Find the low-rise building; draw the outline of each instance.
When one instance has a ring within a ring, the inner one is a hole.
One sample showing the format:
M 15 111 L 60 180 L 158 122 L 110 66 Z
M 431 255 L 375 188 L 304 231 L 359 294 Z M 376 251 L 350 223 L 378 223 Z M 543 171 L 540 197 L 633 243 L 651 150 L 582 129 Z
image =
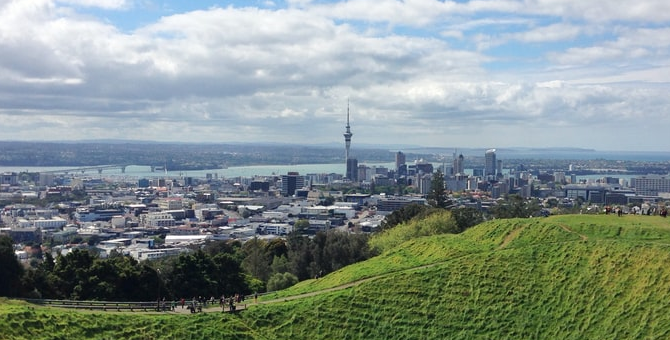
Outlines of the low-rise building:
M 414 197 L 398 196 L 388 197 L 380 198 L 377 203 L 377 212 L 380 214 L 389 213 L 402 208 L 410 204 L 416 204 L 425 205 L 427 201 L 423 198 Z
M 115 216 L 123 215 L 124 211 L 121 209 L 105 209 L 99 208 L 81 207 L 83 208 L 78 208 L 74 214 L 75 219 L 80 222 L 106 221 L 110 221 Z
M 280 235 L 287 235 L 293 231 L 293 225 L 286 223 L 261 223 L 257 229 L 257 233 L 261 234 Z
M 171 227 L 176 226 L 176 222 L 174 218 L 171 214 L 162 212 L 153 212 L 146 214 L 140 215 L 140 224 L 146 227 L 152 227 L 156 228 L 161 227 Z

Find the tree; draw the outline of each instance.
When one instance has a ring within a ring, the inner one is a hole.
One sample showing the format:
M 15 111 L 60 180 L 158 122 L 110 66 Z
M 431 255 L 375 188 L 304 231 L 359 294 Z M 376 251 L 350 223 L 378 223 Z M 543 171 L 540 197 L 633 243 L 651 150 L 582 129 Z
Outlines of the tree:
M 186 297 L 217 295 L 221 293 L 219 283 L 216 278 L 219 268 L 208 254 L 200 250 L 193 253 L 180 255 L 174 263 L 172 267 L 172 271 L 168 273 L 163 273 L 164 277 L 169 278 L 169 282 L 170 290 L 179 296 Z
M 242 243 L 238 240 L 218 241 L 220 240 L 212 240 L 206 242 L 202 249 L 203 251 L 212 256 L 214 256 L 220 253 L 224 253 L 233 255 L 237 255 L 238 257 L 243 258 L 243 255 L 241 251 Z
M 249 281 L 246 279 L 241 267 L 241 263 L 234 254 L 222 253 L 214 256 L 212 260 L 216 266 L 216 273 L 212 273 L 215 281 L 218 282 L 219 293 L 223 293 L 227 295 L 238 293 L 244 293 L 257 290 L 249 286 Z M 260 283 L 264 286 L 264 281 Z
M 550 198 L 546 200 L 546 207 L 549 208 L 554 208 L 558 206 L 559 202 L 557 198 Z
M 266 253 L 269 258 L 272 259 L 276 257 L 286 256 L 288 252 L 288 248 L 285 240 L 280 238 L 276 238 L 267 242 L 266 249 Z
M 21 279 L 23 275 L 23 269 L 14 252 L 12 239 L 8 236 L 4 235 L 0 235 L 0 268 L 2 268 L 2 278 L 0 281 L 0 296 L 11 296 L 11 297 L 19 295 L 21 286 Z
M 78 300 L 88 298 L 90 272 L 96 257 L 87 251 L 78 249 L 74 249 L 65 256 L 59 254 L 53 271 L 57 279 L 55 283 L 57 291 L 65 298 Z
M 242 268 L 253 277 L 265 282 L 269 279 L 270 271 L 270 261 L 266 253 L 266 242 L 256 237 L 244 243 L 242 249 L 246 256 L 242 262 Z
M 514 194 L 509 196 L 505 201 L 499 203 L 491 208 L 491 212 L 495 218 L 526 218 L 537 215 L 541 208 L 537 202 L 533 200 L 528 201 L 518 195 Z
M 273 274 L 289 272 L 290 270 L 290 265 L 287 257 L 285 256 L 275 256 L 272 262 L 271 267 Z
M 304 234 L 308 229 L 310 225 L 308 220 L 306 219 L 300 219 L 296 221 L 294 225 L 294 232 L 298 234 Z
M 456 208 L 451 210 L 452 216 L 455 221 L 460 233 L 463 231 L 484 221 L 483 214 L 480 210 L 475 208 L 469 207 L 463 208 Z
M 95 235 L 90 236 L 87 242 L 88 245 L 92 247 L 93 246 L 97 245 L 101 241 L 100 236 L 93 234 Z
M 290 271 L 293 274 L 300 280 L 305 280 L 311 277 L 309 270 L 310 265 L 313 261 L 313 256 L 310 250 L 310 239 L 307 237 L 295 232 L 290 234 L 287 240 L 288 252 L 288 256 Z
M 399 224 L 409 221 L 412 219 L 425 217 L 429 215 L 436 210 L 428 206 L 413 203 L 394 211 L 390 214 L 385 217 L 380 226 L 380 230 L 384 230 L 392 228 Z
M 433 174 L 431 184 L 431 189 L 427 197 L 428 204 L 436 208 L 447 208 L 448 204 L 447 195 L 445 185 L 444 177 L 441 171 L 439 169 Z
M 334 271 L 354 263 L 364 261 L 371 257 L 371 251 L 368 244 L 369 234 L 350 234 L 341 232 L 337 230 L 330 230 L 325 233 L 327 237 L 323 246 L 323 258 L 328 261 L 324 269 L 328 272 Z
M 292 286 L 298 283 L 298 279 L 294 274 L 288 273 L 277 273 L 273 275 L 269 280 L 267 286 L 269 291 L 275 291 L 284 289 Z
M 324 206 L 330 206 L 334 204 L 335 200 L 336 199 L 332 196 L 330 195 L 326 197 L 325 196 L 322 200 L 321 198 L 320 204 Z

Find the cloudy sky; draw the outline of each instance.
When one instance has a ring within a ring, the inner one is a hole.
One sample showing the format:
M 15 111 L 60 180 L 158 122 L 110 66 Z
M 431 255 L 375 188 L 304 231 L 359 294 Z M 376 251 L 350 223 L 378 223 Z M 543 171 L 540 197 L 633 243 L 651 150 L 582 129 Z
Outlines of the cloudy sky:
M 670 149 L 670 0 L 552 0 L 452 1 L 414 0 L 289 1 L 31 0 L 0 0 L 0 140 L 52 140 L 117 139 L 202 142 L 283 142 L 306 144 L 342 143 L 348 102 L 353 136 L 351 145 L 411 145 L 456 147 L 583 147 L 601 150 L 666 150 Z

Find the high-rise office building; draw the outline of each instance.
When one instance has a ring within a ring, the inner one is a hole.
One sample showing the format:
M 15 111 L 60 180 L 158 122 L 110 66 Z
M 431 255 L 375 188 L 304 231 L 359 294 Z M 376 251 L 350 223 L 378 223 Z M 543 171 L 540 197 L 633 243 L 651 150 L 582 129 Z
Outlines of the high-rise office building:
M 406 157 L 404 153 L 400 151 L 398 151 L 395 156 L 395 170 L 398 171 L 401 167 L 401 166 L 406 164 Z
M 422 159 L 415 162 L 414 166 L 416 170 L 416 173 L 431 174 L 434 172 L 434 168 L 432 163 L 427 162 Z
M 358 180 L 358 162 L 356 158 L 350 158 L 348 159 L 347 160 L 347 168 L 346 178 L 353 182 L 357 182 Z
M 302 189 L 305 185 L 305 179 L 302 175 L 301 177 L 298 172 L 288 172 L 287 175 L 281 175 L 282 185 L 281 194 L 285 197 L 293 196 L 296 192 L 297 189 Z
M 653 174 L 637 177 L 630 178 L 631 187 L 635 188 L 635 190 L 638 195 L 651 196 L 657 196 L 661 193 L 666 193 L 670 192 L 670 178 L 664 176 Z
M 464 157 L 461 153 L 458 157 L 455 152 L 454 154 L 453 169 L 453 175 L 461 175 L 465 173 L 464 168 Z
M 490 149 L 486 151 L 485 155 L 485 159 L 484 176 L 496 176 L 497 163 L 495 149 Z

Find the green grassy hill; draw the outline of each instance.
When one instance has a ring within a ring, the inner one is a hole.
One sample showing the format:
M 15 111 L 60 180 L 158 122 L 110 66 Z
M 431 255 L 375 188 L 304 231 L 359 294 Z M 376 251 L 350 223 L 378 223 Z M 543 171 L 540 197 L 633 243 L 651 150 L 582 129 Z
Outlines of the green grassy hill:
M 235 315 L 212 313 L 193 315 L 129 314 L 105 312 L 81 312 L 34 306 L 5 300 L 0 308 L 0 339 L 202 339 L 207 338 L 266 339 L 611 339 L 658 339 L 670 337 L 670 220 L 649 216 L 573 215 L 544 218 L 489 221 L 458 235 L 443 235 L 414 239 L 370 260 L 347 267 L 318 280 L 305 281 L 289 289 L 263 298 L 263 302 Z

